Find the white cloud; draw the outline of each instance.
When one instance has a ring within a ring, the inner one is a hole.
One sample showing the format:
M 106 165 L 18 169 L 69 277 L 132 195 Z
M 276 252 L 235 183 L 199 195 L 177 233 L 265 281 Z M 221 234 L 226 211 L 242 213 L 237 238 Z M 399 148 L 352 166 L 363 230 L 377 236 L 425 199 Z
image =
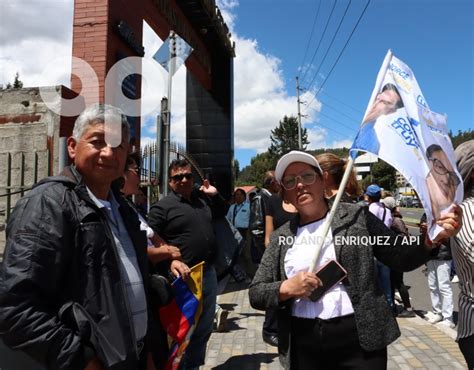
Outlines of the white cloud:
M 184 145 L 186 140 L 186 114 L 185 110 L 186 94 L 186 70 L 183 65 L 172 78 L 172 90 L 171 109 L 172 113 L 171 122 L 171 140 Z M 149 76 L 153 77 L 150 82 L 148 93 L 144 94 L 142 98 L 145 104 L 148 102 L 160 102 L 163 97 L 168 95 L 168 81 L 167 72 L 157 63 L 153 61 L 156 66 L 152 71 L 144 64 L 143 72 L 144 80 Z M 151 60 L 153 56 L 162 45 L 164 41 L 160 39 L 148 25 L 144 22 L 143 35 L 143 43 L 146 53 L 145 58 Z M 156 116 L 161 112 L 159 103 L 156 110 L 145 117 L 142 118 L 142 132 L 145 132 L 145 137 L 142 133 L 142 139 L 150 140 L 151 138 L 155 138 L 156 132 Z
M 72 45 L 73 0 L 25 0 L 21 2 L 10 0 L 1 0 L 0 11 L 0 83 L 11 82 L 17 70 L 25 86 L 33 86 L 63 84 L 70 85 L 70 60 Z M 253 149 L 259 152 L 266 150 L 270 143 L 269 139 L 271 131 L 285 115 L 297 115 L 296 95 L 287 93 L 280 59 L 273 55 L 264 53 L 260 50 L 257 40 L 241 37 L 236 31 L 236 17 L 235 10 L 239 3 L 235 0 L 219 0 L 217 3 L 236 43 L 236 57 L 234 61 L 234 77 L 235 149 Z M 173 78 L 172 115 L 171 134 L 173 140 L 185 144 L 185 116 L 186 72 L 183 66 Z M 146 102 L 157 103 L 167 94 L 166 73 L 161 74 L 154 73 L 154 79 L 144 79 L 143 85 L 149 87 L 148 92 L 143 98 Z M 145 23 L 143 43 L 146 51 L 146 58 L 151 58 L 163 42 Z M 142 120 L 143 141 L 150 140 L 156 135 L 156 116 L 159 112 L 159 103 L 157 109 Z M 319 146 L 327 136 L 327 131 L 308 129 L 311 146 Z M 317 113 L 321 108 L 320 102 L 315 101 L 309 111 L 304 113 L 310 115 L 302 122 L 313 122 Z M 306 101 L 312 100 L 313 96 L 311 92 L 307 92 L 301 98 Z M 62 62 L 51 62 L 58 56 L 63 57 Z M 151 75 L 144 66 L 144 76 Z
M 70 76 L 72 34 L 73 0 L 44 0 L 40 1 L 26 0 L 22 1 L 1 0 L 0 8 L 0 84 L 6 84 L 13 81 L 16 72 L 20 73 L 20 78 L 23 82 L 25 87 L 30 86 L 51 85 L 60 84 L 69 85 Z M 53 65 L 53 60 L 62 56 L 62 62 Z M 44 73 L 48 66 L 52 67 Z
M 346 139 L 344 140 L 336 140 L 332 142 L 332 144 L 331 148 L 343 148 L 341 147 L 349 148 L 352 146 L 353 142 L 353 140 Z
M 2 0 L 0 4 L 0 46 L 14 46 L 25 40 L 35 39 L 49 42 L 50 40 L 61 43 L 68 43 L 72 32 L 72 26 L 73 0 L 24 0 L 20 1 L 14 0 Z
M 309 150 L 322 149 L 320 148 L 326 147 L 326 139 L 328 135 L 328 134 L 327 130 L 321 127 L 314 127 L 310 128 L 307 128 L 308 140 L 311 143 L 307 146 Z

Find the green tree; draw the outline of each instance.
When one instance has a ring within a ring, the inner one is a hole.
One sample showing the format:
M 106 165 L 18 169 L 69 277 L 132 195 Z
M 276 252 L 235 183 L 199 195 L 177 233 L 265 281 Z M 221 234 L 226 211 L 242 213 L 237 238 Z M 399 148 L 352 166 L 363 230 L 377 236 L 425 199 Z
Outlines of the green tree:
M 250 185 L 261 186 L 262 184 L 265 172 L 271 170 L 275 170 L 276 162 L 268 152 L 258 154 L 251 159 L 251 164 L 243 168 L 238 177 L 237 185 Z
M 237 159 L 233 159 L 232 164 L 232 172 L 234 180 L 236 180 L 238 178 L 240 170 L 240 165 L 238 160 Z
M 279 126 L 272 130 L 270 138 L 271 140 L 271 144 L 268 150 L 272 158 L 277 160 L 278 158 L 292 150 L 298 150 L 298 121 L 296 117 L 292 116 L 284 116 L 283 120 L 279 121 Z M 304 127 L 301 131 L 302 150 L 306 150 L 308 144 L 307 131 Z
M 466 131 L 464 131 L 458 130 L 458 134 L 453 134 L 453 133 L 450 129 L 449 134 L 449 136 L 451 139 L 454 149 L 455 149 L 461 144 L 464 142 L 474 139 L 474 131 L 470 129 Z
M 6 90 L 8 90 L 14 88 L 21 88 L 23 87 L 23 83 L 20 79 L 19 77 L 19 73 L 17 72 L 15 75 L 14 81 L 13 84 L 9 82 L 6 84 L 5 89 Z M 2 87 L 1 89 L 3 89 Z
M 13 84 L 13 88 L 21 88 L 23 87 L 23 83 L 19 78 L 19 73 L 17 72 L 15 76 L 15 78 Z
M 396 189 L 396 170 L 391 166 L 382 160 L 379 159 L 379 161 L 373 164 L 371 170 L 372 178 L 371 183 L 376 183 L 385 190 L 391 191 Z

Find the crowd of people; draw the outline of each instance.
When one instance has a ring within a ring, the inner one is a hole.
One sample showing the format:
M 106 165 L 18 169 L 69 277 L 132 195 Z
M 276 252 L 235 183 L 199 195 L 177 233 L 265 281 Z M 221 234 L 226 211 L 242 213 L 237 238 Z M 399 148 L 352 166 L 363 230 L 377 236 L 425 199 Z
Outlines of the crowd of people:
M 354 171 L 350 174 L 339 205 L 333 209 L 334 200 L 348 164 L 347 160 L 328 153 L 316 156 L 300 151 L 291 151 L 280 158 L 275 168 L 265 173 L 261 188 L 248 195 L 242 187 L 235 189 L 232 201 L 224 199 L 208 180 L 198 181 L 189 162 L 183 159 L 171 161 L 168 171 L 170 194 L 154 203 L 148 211 L 132 200 L 140 195 L 140 156 L 129 152 L 129 130 L 127 120 L 120 110 L 107 105 L 98 104 L 88 107 L 76 120 L 73 132 L 67 143 L 71 164 L 58 175 L 42 180 L 17 203 L 8 222 L 5 255 L 0 271 L 0 338 L 11 348 L 23 351 L 47 369 L 156 369 L 163 370 L 170 351 L 158 308 L 167 302 L 167 286 L 177 277 L 188 279 L 192 266 L 204 262 L 202 285 L 202 311 L 179 366 L 180 370 L 195 370 L 205 363 L 206 346 L 213 329 L 224 330 L 226 313 L 215 301 L 221 289 L 215 267 L 219 245 L 214 228 L 216 219 L 224 219 L 240 237 L 238 251 L 227 268 L 234 280 L 248 285 L 251 306 L 266 312 L 261 334 L 265 342 L 278 348 L 281 364 L 286 369 L 366 368 L 385 369 L 387 365 L 387 346 L 401 336 L 395 317 L 415 317 L 402 274 L 426 263 L 433 310 L 428 321 L 453 327 L 453 298 L 449 273 L 453 259 L 460 284 L 458 335 L 457 341 L 469 367 L 474 368 L 474 196 L 474 141 L 465 142 L 456 149 L 456 163 L 463 180 L 465 199 L 461 204 L 444 204 L 435 221 L 442 230 L 432 241 L 427 234 L 426 220 L 420 220 L 421 237 L 403 240 L 409 233 L 393 196 L 383 196 L 382 189 L 375 183 L 361 190 Z M 433 165 L 433 178 L 455 184 L 453 169 L 442 159 L 436 146 L 427 154 Z M 117 146 L 111 147 L 105 137 L 120 134 Z M 383 236 L 386 243 L 367 243 L 362 240 Z M 404 308 L 397 307 L 395 296 L 397 290 Z M 395 93 L 387 88 L 387 99 Z M 315 256 L 315 244 L 322 246 Z M 105 125 L 106 116 L 114 125 Z

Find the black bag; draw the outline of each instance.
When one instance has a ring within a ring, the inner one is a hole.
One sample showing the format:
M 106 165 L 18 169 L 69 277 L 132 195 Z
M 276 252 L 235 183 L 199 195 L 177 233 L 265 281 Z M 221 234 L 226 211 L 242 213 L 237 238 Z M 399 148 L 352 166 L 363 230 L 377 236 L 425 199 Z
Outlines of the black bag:
M 249 227 L 251 239 L 251 253 L 252 261 L 256 264 L 260 263 L 262 257 L 265 250 L 265 199 L 261 191 L 252 199 L 250 206 L 250 214 Z

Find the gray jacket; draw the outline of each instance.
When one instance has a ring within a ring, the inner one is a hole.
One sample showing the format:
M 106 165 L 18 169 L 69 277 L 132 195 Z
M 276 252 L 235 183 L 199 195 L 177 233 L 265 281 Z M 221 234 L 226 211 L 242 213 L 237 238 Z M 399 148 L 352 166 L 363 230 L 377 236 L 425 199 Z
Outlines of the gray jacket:
M 347 270 L 348 275 L 344 284 L 353 306 L 360 344 L 365 351 L 372 351 L 382 349 L 399 337 L 400 332 L 396 322 L 377 282 L 374 267 L 374 257 L 393 269 L 403 271 L 413 270 L 429 259 L 429 253 L 421 240 L 408 245 L 376 217 L 365 207 L 355 204 L 341 203 L 331 224 L 337 261 Z M 279 291 L 282 281 L 287 279 L 284 269 L 284 260 L 286 253 L 293 244 L 287 244 L 292 238 L 282 238 L 296 235 L 299 219 L 295 218 L 272 233 L 269 245 L 265 252 L 257 272 L 250 286 L 249 296 L 252 307 L 262 310 L 273 307 L 278 308 L 279 342 L 280 361 L 286 370 L 290 368 L 289 354 L 290 342 L 290 323 L 292 300 L 279 303 Z M 387 238 L 380 238 L 382 243 L 375 245 L 365 245 L 352 243 L 344 244 L 342 238 L 350 236 L 364 237 L 373 236 L 386 236 Z

